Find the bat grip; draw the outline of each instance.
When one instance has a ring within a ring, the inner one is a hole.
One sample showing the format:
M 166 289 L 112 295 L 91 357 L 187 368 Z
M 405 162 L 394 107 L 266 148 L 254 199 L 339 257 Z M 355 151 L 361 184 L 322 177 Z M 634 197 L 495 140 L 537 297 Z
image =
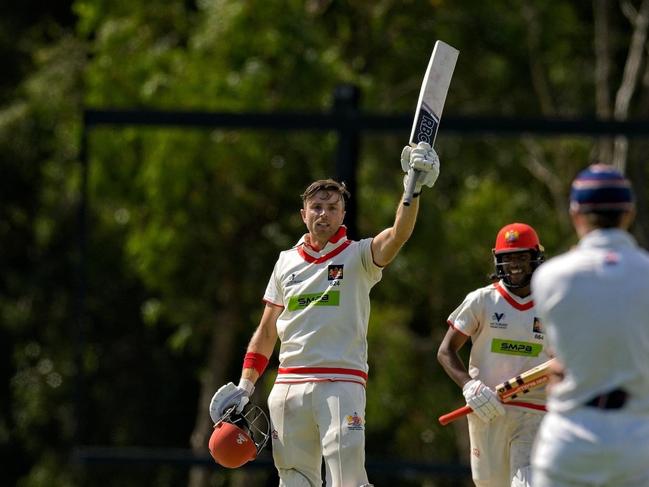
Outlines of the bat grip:
M 441 425 L 445 425 L 456 420 L 469 414 L 473 411 L 468 405 L 462 407 L 441 416 L 438 419 Z
M 408 172 L 408 179 L 406 189 L 404 194 L 403 203 L 404 206 L 410 206 L 413 197 L 414 191 L 417 181 L 421 175 L 421 171 L 411 168 L 410 168 Z

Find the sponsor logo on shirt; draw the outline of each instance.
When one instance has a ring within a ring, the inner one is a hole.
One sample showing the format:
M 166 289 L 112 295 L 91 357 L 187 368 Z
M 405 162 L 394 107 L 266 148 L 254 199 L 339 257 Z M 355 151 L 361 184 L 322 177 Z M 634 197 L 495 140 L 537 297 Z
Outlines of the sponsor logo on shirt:
M 354 412 L 353 415 L 346 416 L 347 426 L 348 430 L 364 430 L 364 421 L 362 417 L 358 416 L 357 412 Z
M 340 291 L 329 291 L 325 292 L 305 294 L 291 297 L 288 304 L 288 311 L 294 311 L 305 308 L 309 306 L 339 306 L 340 300 Z
M 544 335 L 544 328 L 542 323 L 538 317 L 534 317 L 533 327 L 534 337 L 534 338 L 543 340 L 542 339 L 544 338 L 543 333 Z
M 507 323 L 502 321 L 505 316 L 505 312 L 501 313 L 495 312 L 494 313 L 491 318 L 490 327 L 493 328 L 504 329 L 508 327 Z
M 329 265 L 328 268 L 328 280 L 330 281 L 334 280 L 343 279 L 343 271 L 344 265 Z
M 292 273 L 289 277 L 288 281 L 285 284 L 286 288 L 287 287 L 299 284 L 299 283 L 304 282 L 300 279 L 297 279 L 296 274 L 294 273 Z
M 539 344 L 522 341 L 516 341 L 497 339 L 493 339 L 491 345 L 491 352 L 496 353 L 510 355 L 516 355 L 532 357 L 537 357 L 543 349 L 543 345 Z

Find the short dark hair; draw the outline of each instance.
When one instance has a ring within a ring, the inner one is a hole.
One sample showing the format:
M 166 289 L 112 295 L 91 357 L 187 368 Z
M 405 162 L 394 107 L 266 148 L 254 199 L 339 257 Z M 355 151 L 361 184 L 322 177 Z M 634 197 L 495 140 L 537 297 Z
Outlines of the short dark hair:
M 301 196 L 303 203 L 304 204 L 318 192 L 323 191 L 336 193 L 341 197 L 344 205 L 351 196 L 344 182 L 339 182 L 329 178 L 315 181 L 309 185 Z
M 586 213 L 584 215 L 590 225 L 596 228 L 606 229 L 607 228 L 616 228 L 620 227 L 623 218 L 626 212 L 620 211 L 598 211 L 594 212 Z

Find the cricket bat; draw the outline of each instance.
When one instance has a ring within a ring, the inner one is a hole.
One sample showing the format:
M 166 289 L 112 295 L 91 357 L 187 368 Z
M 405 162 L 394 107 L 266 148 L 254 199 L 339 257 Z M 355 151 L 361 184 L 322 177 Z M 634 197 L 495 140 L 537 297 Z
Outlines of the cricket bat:
M 424 141 L 433 146 L 441 118 L 443 109 L 453 73 L 459 53 L 457 49 L 439 40 L 435 44 L 422 84 L 420 91 L 409 141 L 410 145 L 415 146 L 420 142 Z M 418 171 L 411 168 L 409 171 L 408 182 L 403 201 L 404 206 L 410 205 L 417 180 L 420 176 Z
M 505 403 L 513 400 L 521 394 L 524 394 L 531 390 L 545 385 L 549 379 L 551 367 L 554 359 L 551 359 L 522 373 L 496 386 L 495 390 L 501 401 Z M 471 413 L 473 409 L 466 405 L 437 418 L 443 426 Z

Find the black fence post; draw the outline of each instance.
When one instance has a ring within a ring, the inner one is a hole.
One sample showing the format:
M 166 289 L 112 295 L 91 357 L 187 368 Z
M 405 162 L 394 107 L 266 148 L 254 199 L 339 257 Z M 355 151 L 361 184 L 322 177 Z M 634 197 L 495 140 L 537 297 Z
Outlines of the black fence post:
M 338 138 L 338 143 L 335 168 L 336 172 L 336 178 L 340 181 L 344 181 L 352 196 L 347 203 L 345 223 L 348 229 L 348 236 L 352 239 L 357 239 L 357 202 L 358 198 L 357 189 L 357 170 L 360 138 L 358 124 L 356 123 L 359 118 L 360 90 L 357 86 L 347 84 L 336 87 L 334 94 L 334 102 L 333 107 L 334 113 L 343 121 L 337 130 Z
M 88 146 L 89 131 L 85 111 L 80 139 L 79 159 L 81 172 L 77 218 L 78 222 L 76 257 L 75 309 L 74 342 L 75 383 L 74 388 L 74 403 L 75 421 L 73 433 L 73 438 L 76 445 L 83 444 L 86 438 L 86 416 L 85 374 L 83 354 L 85 350 L 86 316 L 87 277 L 88 199 L 88 175 L 89 171 Z

